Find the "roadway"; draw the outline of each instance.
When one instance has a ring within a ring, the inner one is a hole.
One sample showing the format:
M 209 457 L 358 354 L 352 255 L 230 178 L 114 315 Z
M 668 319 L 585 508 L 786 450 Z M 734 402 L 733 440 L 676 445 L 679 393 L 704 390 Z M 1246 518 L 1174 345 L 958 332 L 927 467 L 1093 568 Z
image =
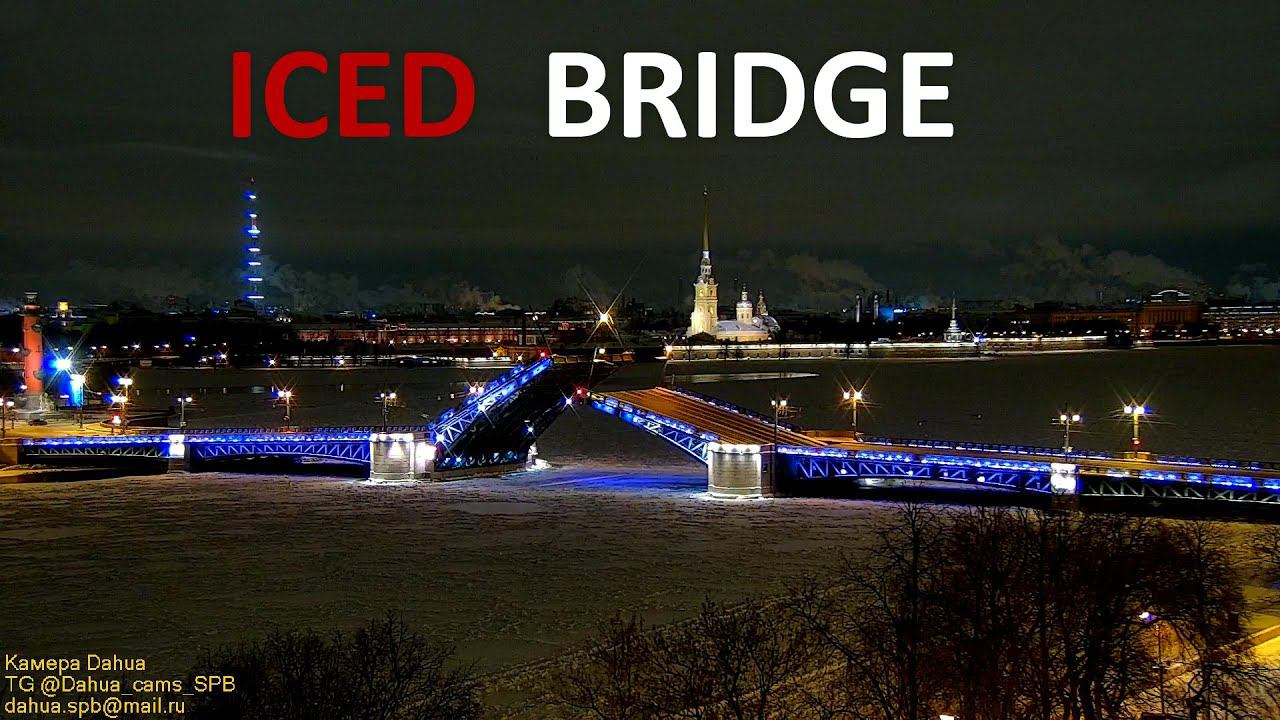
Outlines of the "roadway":
M 643 390 L 615 391 L 603 394 L 623 403 L 692 425 L 700 431 L 715 434 L 721 443 L 746 445 L 753 444 L 760 445 L 773 444 L 775 436 L 775 428 L 770 420 L 751 416 L 713 405 L 699 399 L 687 396 L 662 387 Z M 777 431 L 776 439 L 779 444 L 812 447 L 820 447 L 826 444 L 817 438 L 781 427 Z
M 1154 457 L 1150 459 L 1128 457 L 1102 458 L 1073 455 L 1068 459 L 1061 454 L 1029 451 L 1005 451 L 958 446 L 900 443 L 858 442 L 849 431 L 795 431 L 784 427 L 777 430 L 778 444 L 808 447 L 829 447 L 852 451 L 900 452 L 919 455 L 940 454 L 1025 462 L 1073 463 L 1082 474 L 1104 475 L 1121 472 L 1133 477 L 1145 471 L 1185 474 L 1236 476 L 1280 481 L 1280 468 L 1249 469 L 1209 465 L 1193 462 L 1173 462 L 1168 458 Z M 721 443 L 766 445 L 774 442 L 774 427 L 769 418 L 752 416 L 726 406 L 722 407 L 663 387 L 609 392 L 603 394 L 616 400 L 693 426 L 703 432 L 715 434 Z

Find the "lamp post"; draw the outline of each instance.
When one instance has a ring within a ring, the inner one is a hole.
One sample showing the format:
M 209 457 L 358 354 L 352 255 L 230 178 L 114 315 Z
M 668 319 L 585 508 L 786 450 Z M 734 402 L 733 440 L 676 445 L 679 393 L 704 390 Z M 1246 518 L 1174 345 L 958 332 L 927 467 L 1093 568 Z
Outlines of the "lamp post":
M 127 394 L 116 393 L 111 396 L 112 403 L 119 406 L 119 412 L 112 417 L 112 434 L 115 434 L 115 430 L 119 428 L 123 434 L 125 423 L 126 408 L 129 401 Z
M 774 398 L 770 400 L 773 416 L 773 443 L 772 456 L 770 464 L 770 479 L 772 484 L 776 485 L 776 468 L 779 458 L 778 448 L 779 434 L 779 417 L 787 412 L 788 400 L 784 398 Z
M 389 408 L 396 403 L 398 396 L 396 392 L 392 391 L 384 391 L 379 394 L 382 406 L 382 421 L 384 430 L 389 426 Z
M 14 401 L 4 397 L 0 397 L 0 438 L 6 437 L 6 422 L 11 410 L 14 406 Z
M 1123 409 L 1124 414 L 1132 418 L 1131 450 L 1135 452 L 1139 451 L 1141 447 L 1140 428 L 1140 420 L 1150 414 L 1150 410 L 1146 406 L 1134 403 L 1125 405 Z
M 1073 425 L 1082 424 L 1082 417 L 1079 413 L 1069 410 L 1065 410 L 1060 413 L 1055 422 L 1063 426 L 1064 430 L 1063 453 L 1065 458 L 1069 456 L 1073 449 L 1070 440 Z
M 856 388 L 851 391 L 845 390 L 842 396 L 844 402 L 851 405 L 852 419 L 852 429 L 855 442 L 860 439 L 858 428 L 858 404 L 863 401 L 864 396 L 862 390 Z
M 122 391 L 122 398 L 119 402 L 121 407 L 120 416 L 122 428 L 127 428 L 128 424 L 127 413 L 127 407 L 129 400 L 129 392 L 135 381 L 130 377 L 119 377 L 116 382 Z
M 180 407 L 180 429 L 184 429 L 187 427 L 186 414 L 187 405 L 193 402 L 193 397 L 189 396 L 180 396 L 177 400 Z
M 1159 685 L 1158 691 L 1160 707 L 1160 713 L 1162 717 L 1166 715 L 1165 684 L 1165 678 L 1166 668 L 1163 656 L 1162 637 L 1161 629 L 1158 624 L 1160 618 L 1149 611 L 1144 611 L 1137 616 L 1143 624 L 1152 628 L 1156 635 L 1157 645 L 1157 667 L 1159 675 L 1158 679 Z
M 288 428 L 291 421 L 291 405 L 294 394 L 292 390 L 284 389 L 277 390 L 277 397 L 284 402 L 285 410 L 283 420 L 284 427 Z

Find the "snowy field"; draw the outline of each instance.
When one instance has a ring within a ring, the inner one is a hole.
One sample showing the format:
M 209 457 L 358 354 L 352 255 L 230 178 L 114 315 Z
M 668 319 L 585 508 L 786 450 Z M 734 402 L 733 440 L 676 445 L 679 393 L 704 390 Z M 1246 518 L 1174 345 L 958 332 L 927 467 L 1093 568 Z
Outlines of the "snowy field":
M 705 597 L 732 599 L 778 591 L 790 578 L 832 567 L 841 550 L 858 551 L 870 524 L 890 511 L 890 505 L 861 502 L 794 499 L 722 503 L 704 497 L 705 472 L 691 463 L 664 470 L 577 464 L 570 467 L 504 477 L 433 484 L 378 485 L 348 478 L 255 476 L 226 473 L 136 477 L 69 483 L 0 485 L 0 650 L 31 655 L 110 654 L 145 657 L 155 670 L 186 671 L 199 647 L 259 635 L 274 625 L 349 629 L 394 609 L 417 629 L 457 645 L 461 655 L 488 672 L 555 655 L 581 644 L 613 611 L 638 612 L 652 623 L 690 616 Z

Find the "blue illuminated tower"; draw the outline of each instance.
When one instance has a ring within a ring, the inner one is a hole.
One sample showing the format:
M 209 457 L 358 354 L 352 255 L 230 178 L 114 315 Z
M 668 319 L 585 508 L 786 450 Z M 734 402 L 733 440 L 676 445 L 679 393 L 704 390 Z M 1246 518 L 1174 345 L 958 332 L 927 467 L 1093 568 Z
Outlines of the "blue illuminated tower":
M 244 194 L 247 208 L 246 212 L 247 224 L 244 229 L 246 241 L 245 252 L 245 267 L 244 280 L 246 284 L 244 299 L 259 308 L 265 299 L 263 288 L 264 281 L 261 255 L 262 249 L 260 243 L 261 230 L 258 224 L 257 197 L 255 178 L 249 177 Z

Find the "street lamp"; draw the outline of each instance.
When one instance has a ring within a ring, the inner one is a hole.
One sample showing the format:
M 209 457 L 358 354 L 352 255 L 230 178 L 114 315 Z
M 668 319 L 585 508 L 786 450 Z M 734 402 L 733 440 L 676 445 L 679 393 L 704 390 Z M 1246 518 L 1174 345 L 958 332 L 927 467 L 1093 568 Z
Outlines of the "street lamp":
M 122 393 L 119 403 L 121 407 L 120 416 L 120 425 L 126 428 L 128 424 L 127 415 L 127 405 L 129 401 L 129 392 L 135 381 L 130 377 L 119 377 L 116 384 L 122 389 Z
M 779 416 L 786 413 L 788 402 L 786 398 L 772 398 L 770 402 L 773 413 L 773 442 L 772 457 L 770 463 L 770 479 L 772 484 L 776 485 L 776 466 L 779 458 L 778 453 L 779 429 Z
M 1060 413 L 1055 422 L 1063 426 L 1064 430 L 1063 452 L 1065 457 L 1069 456 L 1073 449 L 1071 445 L 1070 438 L 1073 425 L 1077 425 L 1082 423 L 1082 417 L 1079 413 L 1069 410 L 1065 410 Z
M 187 427 L 186 414 L 187 405 L 193 402 L 193 398 L 190 396 L 180 396 L 177 400 L 180 406 L 180 429 L 184 429 Z
M 392 391 L 385 391 L 378 394 L 382 404 L 382 418 L 384 431 L 389 424 L 389 408 L 396 403 L 398 396 L 396 392 Z
M 283 401 L 285 405 L 285 410 L 283 419 L 284 427 L 288 427 L 291 420 L 291 405 L 294 394 L 292 390 L 286 389 L 280 389 L 276 391 L 278 399 Z
M 113 416 L 112 421 L 114 435 L 114 428 L 119 428 L 123 431 L 125 420 L 127 404 L 129 401 L 127 394 L 114 393 L 110 398 L 112 403 L 119 406 L 119 412 Z
M 1140 420 L 1150 414 L 1150 409 L 1144 405 L 1136 404 L 1126 404 L 1123 409 L 1124 414 L 1131 417 L 1132 421 L 1132 431 L 1131 440 L 1132 450 L 1136 452 L 1140 449 L 1141 445 L 1140 432 Z
M 864 398 L 863 391 L 855 388 L 852 391 L 848 390 L 843 391 L 842 398 L 845 403 L 851 405 L 852 413 L 852 429 L 855 442 L 860 438 L 858 431 L 858 404 L 862 402 Z
M 1166 715 L 1165 682 L 1166 665 L 1163 657 L 1162 634 L 1158 624 L 1160 617 L 1149 611 L 1142 611 L 1137 618 L 1146 626 L 1152 628 L 1157 640 L 1157 665 L 1159 676 L 1159 692 L 1160 712 L 1162 717 Z

